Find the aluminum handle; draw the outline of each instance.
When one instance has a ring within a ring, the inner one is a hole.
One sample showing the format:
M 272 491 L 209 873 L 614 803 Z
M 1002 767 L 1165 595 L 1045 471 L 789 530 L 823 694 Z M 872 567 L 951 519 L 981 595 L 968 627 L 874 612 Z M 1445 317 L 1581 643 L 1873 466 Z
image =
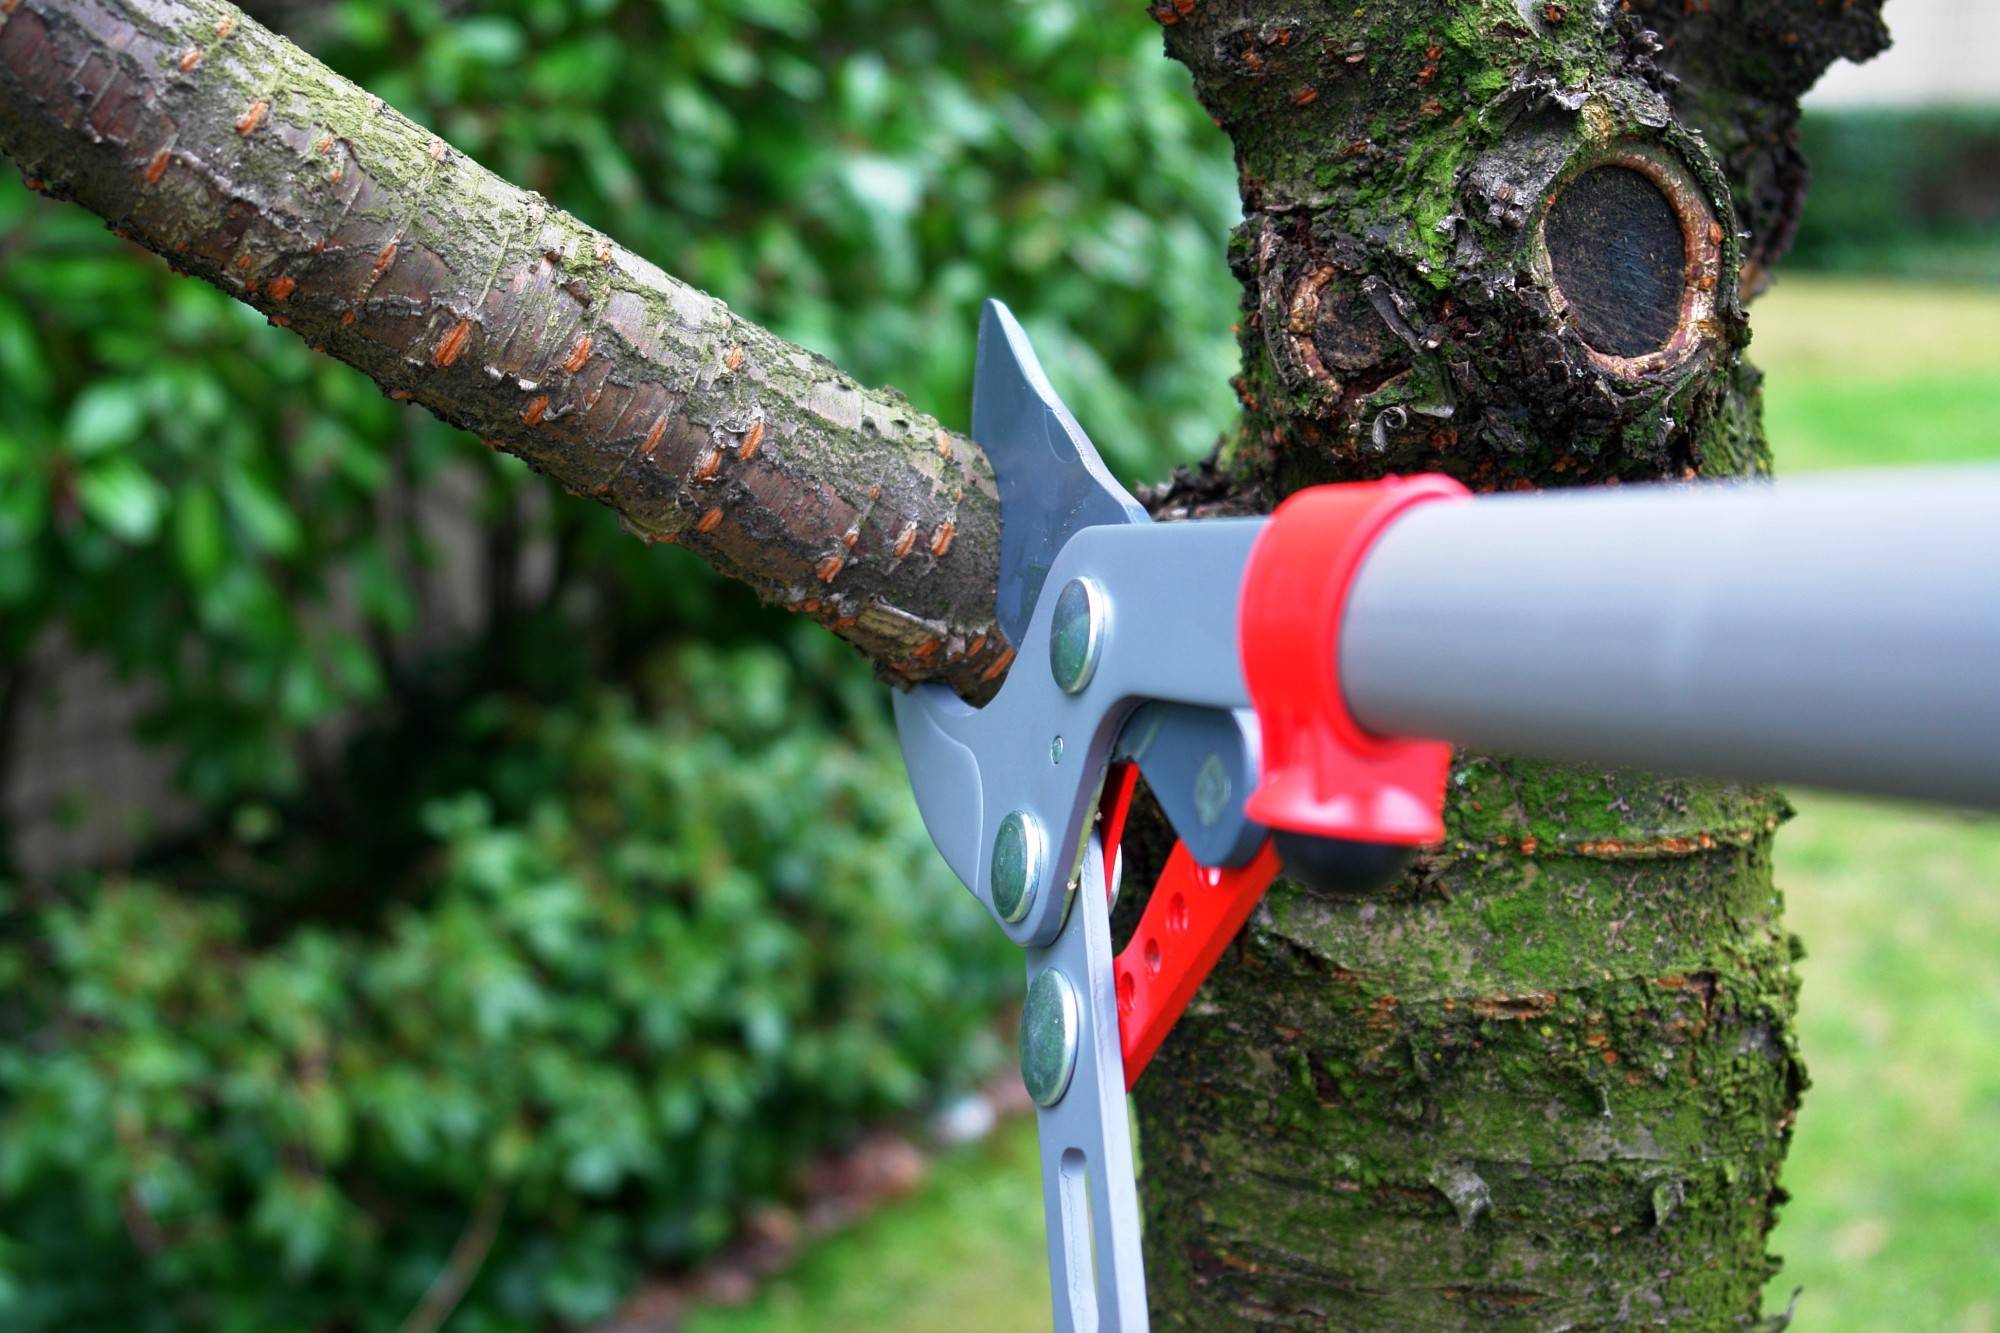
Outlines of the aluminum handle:
M 1760 483 L 1647 486 L 1495 497 L 1418 507 L 1384 533 L 1358 572 L 1340 634 L 1341 687 L 1354 718 L 1379 734 L 1435 738 L 1493 751 L 2000 808 L 2000 469 L 1982 467 Z

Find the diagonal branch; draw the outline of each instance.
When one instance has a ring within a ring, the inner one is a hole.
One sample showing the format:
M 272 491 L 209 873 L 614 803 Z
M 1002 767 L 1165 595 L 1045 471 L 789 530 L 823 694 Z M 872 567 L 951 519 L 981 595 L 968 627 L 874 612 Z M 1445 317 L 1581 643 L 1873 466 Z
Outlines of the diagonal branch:
M 35 188 L 82 203 L 123 235 L 248 304 L 381 385 L 614 509 L 642 539 L 686 544 L 721 571 L 835 629 L 895 680 L 944 679 L 971 696 L 989 690 L 1011 654 L 992 621 L 1000 526 L 992 472 L 978 447 L 915 409 L 894 389 L 865 390 L 824 359 L 758 328 L 535 195 L 511 185 L 221 0 L 0 0 L 0 143 Z

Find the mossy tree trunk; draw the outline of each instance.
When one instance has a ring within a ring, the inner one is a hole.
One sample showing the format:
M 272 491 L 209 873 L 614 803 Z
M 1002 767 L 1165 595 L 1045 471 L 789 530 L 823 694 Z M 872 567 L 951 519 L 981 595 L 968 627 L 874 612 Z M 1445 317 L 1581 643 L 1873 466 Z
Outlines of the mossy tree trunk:
M 1795 945 L 1781 924 L 1768 847 L 1786 806 L 1774 792 L 1462 753 L 1450 784 L 1447 840 L 1380 896 L 1332 899 L 1280 884 L 1167 1045 L 1139 1090 L 1151 1303 L 1162 1327 L 1519 1328 L 1736 1327 L 1757 1320 L 1782 1160 L 1805 1079 L 1792 1029 Z M 1885 42 L 1876 3 L 1633 0 L 1629 3 L 1162 1 L 1152 11 L 1237 151 L 1246 216 L 1231 253 L 1243 286 L 1241 418 L 1212 460 L 1154 498 L 1165 512 L 1263 508 L 1305 484 L 1436 468 L 1484 490 L 1740 475 L 1768 470 L 1744 306 L 1787 241 L 1806 181 L 1791 138 L 1797 98 L 1834 57 L 1866 58 Z

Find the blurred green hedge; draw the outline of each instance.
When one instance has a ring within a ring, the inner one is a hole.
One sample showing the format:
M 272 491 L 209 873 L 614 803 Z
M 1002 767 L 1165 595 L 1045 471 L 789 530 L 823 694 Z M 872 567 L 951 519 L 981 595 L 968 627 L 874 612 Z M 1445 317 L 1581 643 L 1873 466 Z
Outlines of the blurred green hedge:
M 1890 276 L 1940 282 L 1992 284 L 2000 281 L 2000 107 L 1940 107 L 1811 109 L 1800 124 L 1801 148 L 1812 170 L 1811 188 L 1795 242 L 1782 271 L 1812 271 Z
M 107 234 L 93 218 L 28 193 L 9 173 L 0 211 L 0 699 L 54 639 L 107 660 L 149 700 L 139 732 L 174 756 L 199 818 L 149 841 L 134 862 L 28 876 L 0 828 L 0 1328 L 396 1328 L 466 1236 L 497 1217 L 493 1251 L 451 1326 L 475 1331 L 580 1322 L 607 1314 L 643 1270 L 698 1261 L 749 1202 L 782 1196 L 801 1156 L 978 1076 L 996 1057 L 990 1024 L 1020 969 L 931 851 L 904 790 L 880 690 L 846 649 L 718 584 L 681 552 L 634 543 L 595 505 L 542 495 L 540 482 Z M 1229 412 L 1235 290 L 1222 257 L 1235 206 L 1232 164 L 1140 5 L 766 0 L 539 0 L 462 4 L 354 3 L 251 6 L 320 56 L 477 156 L 761 321 L 963 423 L 978 300 L 1008 298 L 1114 467 L 1142 479 L 1203 451 Z M 476 624 L 447 633 L 434 511 L 442 496 L 476 532 Z
M 993 1013 L 1020 963 L 967 896 L 947 883 L 904 797 L 900 765 L 868 682 L 837 670 L 829 693 L 774 650 L 688 648 L 664 655 L 629 689 L 589 689 L 553 708 L 493 697 L 463 714 L 464 744 L 493 756 L 494 781 L 422 808 L 438 846 L 412 874 L 423 900 L 390 906 L 367 934 L 305 923 L 259 942 L 249 910 L 196 875 L 95 879 L 84 893 L 14 899 L 0 961 L 12 1035 L 0 1058 L 9 1105 L 0 1150 L 9 1328 L 240 1329 L 389 1326 L 417 1304 L 461 1233 L 488 1211 L 504 1220 L 468 1330 L 602 1317 L 635 1285 L 642 1264 L 684 1263 L 724 1240 L 743 1201 L 781 1196 L 799 1159 L 992 1064 Z M 807 658 L 845 650 L 815 639 Z

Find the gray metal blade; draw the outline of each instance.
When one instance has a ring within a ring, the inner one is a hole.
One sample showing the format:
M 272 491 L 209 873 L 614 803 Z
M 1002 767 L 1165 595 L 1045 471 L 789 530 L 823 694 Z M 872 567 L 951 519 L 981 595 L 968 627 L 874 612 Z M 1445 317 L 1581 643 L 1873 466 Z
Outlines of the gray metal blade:
M 1129 711 L 1140 701 L 1193 705 L 1206 710 L 1241 710 L 1249 704 L 1233 625 L 1243 566 L 1265 519 L 1220 519 L 1196 523 L 1096 525 L 1080 531 L 1064 547 L 1051 572 L 1051 589 L 1086 573 L 1105 593 L 1107 620 L 1101 658 L 1087 688 L 1074 695 L 1064 692 L 1049 669 L 1052 605 L 1038 605 L 1019 644 L 1019 659 L 995 699 L 975 709 L 940 684 L 924 684 L 895 697 L 895 711 L 903 756 L 925 825 L 946 861 L 981 902 L 992 906 L 990 857 L 998 827 L 1011 811 L 1034 817 L 1047 836 L 1049 878 L 1044 891 L 1020 921 L 995 920 L 1018 943 L 1046 943 L 1061 925 L 1063 901 L 1058 891 L 1073 874 L 1113 745 Z M 1194 811 L 1209 739 L 1198 735 L 1179 742 L 1170 734 L 1200 713 L 1163 718 L 1159 736 L 1134 738 L 1148 753 L 1190 760 L 1179 775 L 1155 761 L 1148 779 L 1186 795 Z M 1222 827 L 1238 818 L 1249 771 L 1246 748 L 1222 758 L 1243 776 L 1226 779 L 1236 811 L 1218 810 L 1212 823 L 1219 845 L 1234 845 L 1236 835 Z
M 1012 644 L 1021 644 L 1049 569 L 1071 534 L 1093 525 L 1150 522 L 1144 508 L 1111 476 L 1087 436 L 1054 392 L 1023 330 L 1003 303 L 989 299 L 983 308 L 978 343 L 972 409 L 972 435 L 994 467 L 1002 510 L 1001 553 L 998 589 L 998 622 Z

